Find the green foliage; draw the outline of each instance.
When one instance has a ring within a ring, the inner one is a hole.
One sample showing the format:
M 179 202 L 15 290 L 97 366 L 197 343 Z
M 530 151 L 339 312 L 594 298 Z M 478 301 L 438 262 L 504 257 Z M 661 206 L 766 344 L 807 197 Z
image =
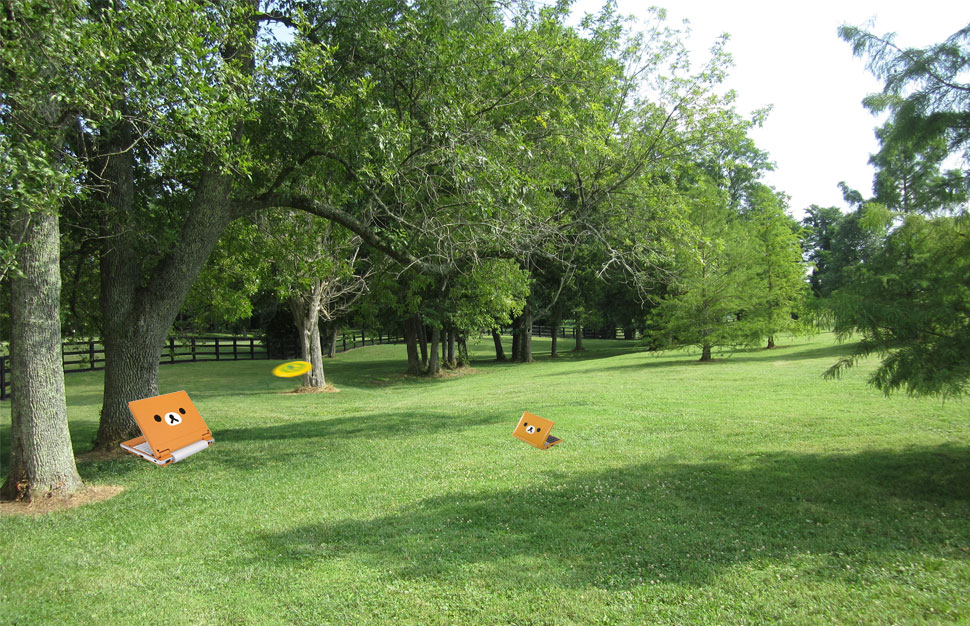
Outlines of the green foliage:
M 873 182 L 874 200 L 895 211 L 931 214 L 950 211 L 966 201 L 969 182 L 958 169 L 942 171 L 943 162 L 951 155 L 943 136 L 927 140 L 920 145 L 911 138 L 905 139 L 894 133 L 894 123 L 890 122 L 876 132 L 882 146 L 881 150 L 870 158 L 870 164 L 878 168 Z
M 460 331 L 466 333 L 508 325 L 522 312 L 529 294 L 529 273 L 517 266 L 516 261 L 506 259 L 482 262 L 457 275 L 448 289 L 447 295 L 449 303 L 448 322 Z
M 360 258 L 360 239 L 338 225 L 305 213 L 282 210 L 264 211 L 253 219 L 234 221 L 227 229 L 190 292 L 183 311 L 197 328 L 234 323 L 253 316 L 255 297 L 271 301 L 269 308 L 275 312 L 263 325 L 264 335 L 276 350 L 299 337 L 293 320 L 296 315 L 303 324 L 329 323 L 349 316 L 357 300 L 367 289 L 367 275 L 372 271 L 374 260 Z M 277 310 L 278 303 L 285 303 L 285 314 L 280 314 Z
M 827 372 L 829 376 L 838 376 L 860 359 L 873 353 L 884 359 L 869 381 L 886 394 L 902 389 L 911 395 L 959 396 L 967 393 L 970 376 L 970 290 L 966 281 L 970 273 L 970 217 L 963 215 L 929 217 L 906 215 L 901 224 L 886 236 L 884 244 L 867 262 L 853 267 L 852 281 L 833 295 L 833 306 L 836 330 L 844 340 L 858 333 L 862 338 L 851 356 L 841 360 Z
M 252 297 L 261 289 L 272 289 L 274 285 L 266 285 L 269 268 L 274 259 L 267 247 L 257 225 L 250 221 L 238 220 L 229 225 L 190 290 L 183 308 L 196 330 L 201 331 L 226 323 L 231 323 L 251 317 L 253 313 Z
M 757 185 L 749 196 L 749 206 L 744 215 L 754 248 L 751 260 L 753 274 L 746 288 L 750 291 L 743 319 L 748 332 L 754 340 L 767 339 L 770 346 L 774 346 L 774 335 L 784 333 L 796 334 L 811 330 L 804 315 L 810 287 L 805 279 L 805 267 L 802 257 L 799 226 L 786 212 L 787 202 L 783 195 L 764 185 Z
M 77 55 L 107 101 L 78 108 L 81 147 L 108 154 L 129 151 L 134 179 L 131 207 L 108 207 L 103 197 L 80 203 L 70 221 L 79 251 L 106 233 L 84 232 L 83 224 L 100 223 L 123 238 L 146 286 L 157 269 L 170 265 L 183 237 L 187 217 L 196 214 L 200 185 L 224 174 L 239 212 L 276 206 L 316 210 L 402 262 L 442 276 L 483 259 L 515 256 L 528 271 L 557 257 L 568 266 L 570 251 L 581 242 L 594 242 L 602 249 L 590 257 L 628 272 L 640 290 L 672 253 L 670 240 L 683 225 L 664 179 L 693 149 L 731 140 L 738 144 L 727 170 L 744 169 L 764 157 L 742 139 L 746 127 L 730 116 L 730 97 L 714 97 L 712 88 L 723 79 L 728 60 L 719 43 L 707 65 L 690 69 L 680 33 L 665 24 L 660 13 L 638 34 L 610 5 L 575 28 L 567 26 L 568 6 L 544 7 L 525 0 L 504 5 L 450 0 L 394 5 L 378 2 L 277 3 L 256 12 L 247 2 L 213 5 L 197 11 L 172 0 L 94 8 L 73 4 L 86 30 L 75 38 L 87 56 Z M 201 322 L 208 293 L 214 318 L 245 317 L 259 262 L 239 247 L 219 250 L 189 306 Z M 218 290 L 216 278 L 232 266 L 238 256 L 231 288 Z M 101 162 L 94 164 L 84 181 L 95 181 Z
M 844 218 L 843 212 L 837 207 L 822 207 L 813 204 L 806 211 L 801 224 L 805 230 L 803 244 L 807 259 L 812 267 L 809 281 L 813 292 L 816 297 L 829 295 L 832 289 L 828 285 L 828 277 L 831 271 L 832 258 L 835 253 L 834 242 L 838 228 Z
M 806 241 L 809 259 L 814 266 L 810 281 L 814 294 L 818 297 L 827 298 L 836 290 L 844 286 L 851 280 L 850 269 L 855 265 L 866 261 L 878 248 L 881 243 L 880 235 L 862 223 L 868 206 L 872 209 L 869 220 L 873 220 L 877 214 L 874 204 L 862 203 L 860 197 L 860 205 L 853 212 L 844 214 L 836 207 L 811 207 L 802 223 L 810 231 Z
M 363 299 L 357 318 L 372 327 L 399 327 L 401 321 L 416 315 L 425 323 L 440 328 L 453 329 L 465 335 L 509 324 L 522 311 L 529 293 L 530 277 L 513 259 L 483 259 L 478 262 L 445 278 L 423 275 L 412 270 L 401 273 L 382 272 L 375 279 L 369 294 Z
M 0 238 L 0 281 L 13 268 L 15 253 L 21 242 L 12 237 L 6 226 L 13 215 L 38 211 L 58 213 L 65 199 L 77 193 L 74 180 L 79 168 L 78 160 L 65 149 L 66 136 L 75 110 L 82 108 L 102 108 L 108 95 L 100 87 L 103 79 L 98 72 L 98 61 L 108 58 L 85 45 L 93 31 L 101 31 L 99 25 L 86 22 L 82 18 L 84 3 L 69 1 L 51 3 L 26 1 L 5 4 L 0 19 L 0 173 L 0 221 L 5 227 Z
M 965 81 L 970 67 L 970 26 L 961 29 L 942 42 L 922 49 L 897 47 L 894 34 L 878 36 L 862 28 L 844 25 L 838 29 L 840 36 L 852 46 L 855 55 L 867 58 L 867 66 L 876 77 L 885 80 L 883 92 L 868 96 L 864 101 L 865 106 L 875 113 L 890 111 L 892 123 L 884 128 L 882 139 L 885 151 L 892 152 L 900 146 L 911 146 L 918 154 L 940 140 L 944 140 L 948 152 L 962 151 L 965 157 L 970 157 L 970 85 Z
M 878 134 L 883 148 L 871 161 L 879 168 L 874 187 L 875 199 L 865 204 L 858 193 L 856 222 L 863 237 L 877 240 L 855 264 L 844 264 L 847 280 L 834 294 L 832 306 L 836 329 L 843 338 L 858 333 L 863 338 L 855 351 L 828 370 L 827 375 L 838 376 L 864 356 L 877 353 L 884 359 L 869 381 L 887 394 L 904 388 L 910 395 L 964 395 L 970 376 L 970 349 L 967 319 L 970 300 L 965 277 L 970 274 L 966 206 L 968 187 L 966 172 L 941 172 L 941 164 L 956 151 L 970 157 L 970 126 L 966 112 L 970 103 L 970 86 L 964 81 L 970 62 L 970 27 L 961 30 L 944 42 L 922 49 L 899 49 L 892 34 L 881 38 L 859 28 L 843 26 L 839 32 L 859 56 L 867 56 L 869 69 L 886 83 L 882 93 L 869 96 L 863 103 L 874 112 L 889 111 L 890 119 Z
M 286 210 L 278 210 L 259 214 L 255 226 L 253 247 L 264 260 L 263 287 L 274 290 L 280 299 L 299 298 L 321 289 L 330 296 L 320 303 L 321 311 L 327 319 L 336 315 L 338 310 L 346 311 L 353 294 L 344 291 L 344 287 L 359 283 L 363 271 L 359 256 L 361 245 L 360 239 L 341 226 L 305 213 Z
M 657 311 L 670 341 L 676 344 L 699 345 L 703 350 L 702 359 L 710 359 L 711 348 L 741 344 L 751 341 L 748 329 L 741 323 L 742 315 L 751 305 L 750 287 L 754 284 L 753 265 L 755 250 L 751 239 L 740 217 L 728 208 L 728 194 L 705 179 L 698 179 L 687 193 L 691 222 L 695 232 L 688 245 L 683 246 L 678 256 L 675 282 Z
M 240 19 L 245 3 L 197 7 L 174 0 L 157 0 L 136 3 L 40 2 L 6 3 L 0 22 L 3 43 L 0 76 L 0 177 L 8 183 L 0 184 L 0 219 L 6 220 L 7 210 L 23 209 L 61 212 L 64 333 L 98 333 L 105 321 L 98 310 L 100 276 L 97 265 L 106 250 L 131 250 L 129 261 L 144 286 L 155 269 L 179 263 L 185 217 L 191 209 L 191 192 L 199 185 L 198 171 L 204 153 L 222 155 L 218 166 L 245 172 L 246 157 L 232 147 L 233 119 L 250 107 L 245 78 L 221 53 L 238 47 L 245 38 Z M 132 160 L 133 200 L 115 207 L 104 201 L 110 193 L 126 194 L 125 186 L 107 169 L 108 161 L 118 162 Z M 0 236 L 0 277 L 7 271 L 16 241 Z

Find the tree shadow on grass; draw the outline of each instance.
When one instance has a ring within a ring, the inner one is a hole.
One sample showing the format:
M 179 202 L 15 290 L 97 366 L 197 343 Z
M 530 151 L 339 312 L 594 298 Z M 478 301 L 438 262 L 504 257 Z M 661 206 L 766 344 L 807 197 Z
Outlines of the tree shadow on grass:
M 662 369 L 692 366 L 707 367 L 714 367 L 766 362 L 789 362 L 809 360 L 823 360 L 819 372 L 819 377 L 828 366 L 834 364 L 836 360 L 851 353 L 854 344 L 836 344 L 828 346 L 814 347 L 792 351 L 783 347 L 779 349 L 749 348 L 727 351 L 715 356 L 714 361 L 700 362 L 700 350 L 692 353 L 688 350 L 683 351 L 683 355 L 679 357 L 668 351 L 649 353 L 645 359 L 613 366 L 608 365 L 579 370 L 553 373 L 546 376 L 569 376 L 624 371 L 642 371 L 652 369 Z M 630 351 L 624 351 L 614 356 L 630 354 Z
M 831 359 L 833 363 L 837 359 L 850 354 L 855 345 L 854 343 L 838 343 L 830 345 L 808 347 L 804 349 L 796 350 L 787 349 L 783 346 L 775 349 L 767 349 L 761 348 L 739 351 L 738 355 L 743 355 L 743 360 L 750 361 L 793 361 L 823 359 Z
M 542 361 L 555 362 L 580 362 L 598 360 L 640 353 L 655 353 L 646 343 L 632 340 L 596 340 L 597 344 L 577 352 L 572 349 L 559 349 L 557 357 L 553 359 L 548 352 L 539 351 L 537 358 Z
M 217 443 L 233 448 L 232 452 L 218 455 L 213 461 L 219 465 L 245 471 L 318 458 L 324 448 L 338 447 L 349 441 L 369 441 L 376 452 L 387 442 L 394 446 L 404 440 L 425 438 L 436 433 L 447 433 L 457 435 L 467 428 L 500 424 L 507 425 L 510 431 L 517 416 L 499 412 L 462 415 L 447 411 L 410 411 L 303 420 L 266 426 L 220 429 L 214 433 Z
M 598 472 L 524 477 L 524 486 L 486 493 L 446 494 L 417 502 L 405 509 L 370 519 L 306 525 L 255 537 L 257 554 L 285 569 L 316 566 L 324 560 L 349 558 L 401 578 L 460 578 L 473 570 L 479 584 L 536 586 L 537 571 L 544 585 L 628 588 L 652 582 L 704 585 L 729 568 L 751 562 L 758 564 L 794 558 L 809 559 L 807 579 L 851 581 L 863 565 L 918 560 L 928 552 L 946 559 L 967 560 L 970 546 L 970 447 L 938 446 L 845 455 L 773 454 L 730 463 L 644 464 Z
M 149 464 L 149 462 L 124 451 L 107 455 L 89 452 L 77 454 L 76 459 L 77 469 L 83 481 L 87 483 L 112 483 L 128 476 L 139 469 L 140 464 Z
M 510 416 L 506 413 L 477 413 L 473 416 L 459 415 L 454 411 L 418 411 L 358 415 L 276 424 L 270 426 L 220 429 L 217 434 L 220 440 L 230 442 L 253 440 L 269 441 L 295 439 L 318 439 L 333 440 L 363 438 L 370 439 L 413 437 L 421 437 L 431 433 L 445 431 L 456 432 L 469 427 L 509 422 Z

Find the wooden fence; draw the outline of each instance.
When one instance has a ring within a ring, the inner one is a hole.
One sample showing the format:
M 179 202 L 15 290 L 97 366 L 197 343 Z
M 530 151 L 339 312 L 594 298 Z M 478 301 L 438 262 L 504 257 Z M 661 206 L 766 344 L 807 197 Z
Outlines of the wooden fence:
M 617 339 L 625 336 L 622 328 L 608 329 L 592 329 L 584 327 L 582 330 L 583 338 L 588 339 Z M 533 325 L 533 337 L 551 337 L 554 330 L 552 326 L 547 326 Z M 559 326 L 557 335 L 561 338 L 576 338 L 576 328 L 571 326 Z
M 290 359 L 299 357 L 300 351 L 295 339 L 291 342 L 267 346 L 254 337 L 236 337 L 201 336 L 179 339 L 170 338 L 160 357 L 160 365 L 194 362 L 267 359 Z M 104 369 L 104 348 L 98 341 L 66 342 L 62 345 L 62 357 L 65 374 Z M 390 344 L 400 343 L 404 339 L 397 335 L 371 334 L 356 330 L 342 333 L 337 339 L 335 352 L 339 353 L 367 345 Z M 9 356 L 0 356 L 0 401 L 9 397 L 10 377 Z M 612 333 L 583 328 L 583 338 L 614 339 L 622 335 L 622 329 L 617 329 Z M 552 337 L 553 326 L 533 325 L 533 337 Z M 576 338 L 576 327 L 559 326 L 558 334 L 562 338 Z
M 300 350 L 295 339 L 290 342 L 268 346 L 255 337 L 236 337 L 201 336 L 181 339 L 170 338 L 160 356 L 159 365 L 195 362 L 267 359 L 290 359 L 299 357 Z M 62 344 L 62 360 L 65 374 L 104 369 L 104 349 L 102 343 L 95 341 L 81 342 L 66 342 Z M 398 336 L 379 333 L 369 335 L 362 331 L 347 331 L 337 337 L 335 352 L 343 352 L 367 345 L 398 343 L 403 340 Z M 9 356 L 0 356 L 0 400 L 9 398 L 10 370 Z

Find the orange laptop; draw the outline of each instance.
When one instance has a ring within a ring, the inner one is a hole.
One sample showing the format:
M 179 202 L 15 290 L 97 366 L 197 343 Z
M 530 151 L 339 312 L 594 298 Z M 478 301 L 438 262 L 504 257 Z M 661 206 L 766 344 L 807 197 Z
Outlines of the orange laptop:
M 184 390 L 145 399 L 129 402 L 129 410 L 144 435 L 124 442 L 120 446 L 127 451 L 160 465 L 165 465 L 179 461 L 206 448 L 214 442 L 212 435 L 201 416 Z
M 514 436 L 540 449 L 546 449 L 557 443 L 561 442 L 560 438 L 555 437 L 550 434 L 554 422 L 528 412 L 524 412 L 518 424 L 513 431 Z

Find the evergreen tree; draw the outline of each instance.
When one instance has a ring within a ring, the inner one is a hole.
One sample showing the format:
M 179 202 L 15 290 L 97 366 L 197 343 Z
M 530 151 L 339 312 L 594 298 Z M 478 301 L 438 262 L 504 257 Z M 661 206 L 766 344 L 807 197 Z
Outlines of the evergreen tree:
M 794 333 L 806 328 L 805 323 L 799 321 L 805 306 L 808 293 L 798 225 L 786 212 L 787 202 L 785 196 L 764 185 L 758 185 L 749 196 L 749 206 L 745 214 L 752 243 L 752 282 L 746 286 L 751 291 L 744 321 L 752 337 L 766 340 L 768 349 L 775 347 L 775 335 L 784 332 Z
M 743 316 L 753 305 L 750 288 L 753 283 L 753 250 L 752 241 L 740 216 L 730 209 L 727 193 L 704 178 L 695 181 L 687 195 L 689 219 L 694 229 L 689 245 L 682 246 L 678 252 L 674 279 L 669 294 L 657 309 L 670 343 L 684 345 L 695 345 L 701 348 L 701 361 L 712 361 L 713 348 L 747 343 L 751 336 L 742 321 Z
M 970 62 L 970 26 L 959 31 L 944 42 L 922 49 L 899 49 L 891 36 L 879 37 L 859 28 L 841 27 L 840 32 L 857 54 L 867 56 L 870 69 L 886 82 L 882 93 L 869 96 L 863 103 L 874 112 L 888 111 L 891 117 L 880 133 L 881 149 L 873 160 L 880 169 L 876 179 L 877 200 L 864 205 L 858 212 L 858 228 L 880 243 L 871 247 L 864 261 L 848 268 L 849 281 L 832 296 L 836 331 L 844 338 L 856 333 L 862 336 L 852 354 L 832 367 L 827 375 L 836 376 L 863 357 L 874 353 L 883 359 L 869 381 L 887 394 L 902 389 L 913 395 L 961 395 L 967 392 L 970 378 L 970 293 L 967 289 L 970 260 L 966 185 L 943 185 L 947 193 L 940 195 L 940 180 L 952 182 L 960 177 L 940 172 L 939 165 L 952 152 L 970 156 L 970 85 L 964 81 Z
M 862 336 L 851 356 L 841 360 L 827 372 L 834 377 L 871 353 L 882 357 L 881 363 L 869 381 L 886 394 L 902 389 L 913 395 L 955 396 L 965 394 L 970 388 L 970 294 L 967 288 L 967 278 L 970 274 L 970 216 L 964 213 L 958 216 L 935 216 L 909 215 L 887 235 L 884 244 L 866 262 L 851 268 L 852 282 L 833 296 L 835 330 L 844 340 L 857 334 Z M 889 222 L 883 217 L 880 230 L 887 231 Z
M 845 216 L 838 207 L 821 207 L 813 205 L 806 210 L 806 214 L 802 221 L 802 225 L 805 230 L 804 249 L 806 257 L 812 268 L 809 280 L 813 294 L 817 297 L 826 297 L 833 291 L 829 283 L 834 272 L 833 259 L 836 234 Z

